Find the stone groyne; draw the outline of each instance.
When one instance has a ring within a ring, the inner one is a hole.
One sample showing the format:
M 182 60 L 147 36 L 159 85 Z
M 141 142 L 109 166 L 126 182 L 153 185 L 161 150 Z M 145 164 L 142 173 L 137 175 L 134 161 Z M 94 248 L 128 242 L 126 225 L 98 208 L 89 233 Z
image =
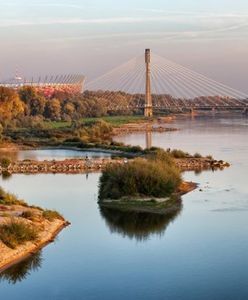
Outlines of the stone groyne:
M 167 127 L 160 125 L 156 125 L 148 124 L 148 126 L 145 122 L 144 124 L 140 123 L 136 124 L 137 123 L 129 123 L 131 124 L 126 124 L 116 128 L 114 128 L 114 135 L 119 135 L 132 133 L 143 132 L 166 132 L 177 131 L 178 129 L 171 127 Z
M 68 159 L 60 161 L 42 161 L 28 160 L 18 161 L 12 162 L 9 166 L 4 168 L 0 166 L 0 173 L 7 172 L 10 174 L 26 173 L 30 174 L 41 173 L 51 173 L 72 174 L 76 174 L 80 173 L 89 172 L 100 171 L 106 167 L 106 165 L 110 163 L 115 164 L 123 164 L 128 163 L 129 160 L 121 158 L 119 159 Z M 179 169 L 183 171 L 212 170 L 210 169 L 222 169 L 229 166 L 229 164 L 223 161 L 218 161 L 210 159 L 204 158 L 185 158 L 181 159 L 175 159 L 175 162 Z
M 214 170 L 223 169 L 230 166 L 230 164 L 229 163 L 222 160 L 216 160 L 205 158 L 184 158 L 182 159 L 175 159 L 177 167 L 182 171 L 189 171 Z

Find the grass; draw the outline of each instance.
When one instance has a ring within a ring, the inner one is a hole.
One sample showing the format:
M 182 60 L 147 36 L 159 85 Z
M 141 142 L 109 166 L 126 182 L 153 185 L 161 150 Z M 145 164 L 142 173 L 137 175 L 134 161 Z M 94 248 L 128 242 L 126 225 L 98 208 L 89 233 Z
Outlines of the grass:
M 16 205 L 27 206 L 27 205 L 23 200 L 19 200 L 15 195 L 5 192 L 0 186 L 0 205 Z
M 180 159 L 181 158 L 186 158 L 190 157 L 190 154 L 181 150 L 177 149 L 175 149 L 170 152 L 173 157 L 176 158 Z
M 14 250 L 17 246 L 29 241 L 33 241 L 37 239 L 38 237 L 38 232 L 33 226 L 25 224 L 24 222 L 18 222 L 13 220 L 8 223 L 0 225 L 0 240 L 8 247 Z
M 201 154 L 197 152 L 197 153 L 194 154 L 194 158 L 202 158 L 202 155 Z
M 136 116 L 108 116 L 96 118 L 82 118 L 80 121 L 80 123 L 84 123 L 88 125 L 96 122 L 101 120 L 105 121 L 110 124 L 114 126 L 119 126 L 121 125 L 139 121 L 142 121 L 146 119 L 143 116 L 139 115 Z M 45 127 L 46 127 L 50 129 L 59 129 L 68 128 L 71 126 L 71 122 L 59 121 L 48 121 L 44 122 Z
M 2 158 L 0 162 L 1 166 L 4 168 L 8 168 L 11 163 L 11 160 L 7 158 Z
M 93 122 L 101 120 L 105 120 L 104 121 L 109 123 L 114 126 L 118 126 L 134 122 L 141 121 L 145 120 L 144 116 L 138 115 L 136 116 L 109 116 L 98 118 L 86 118 L 82 119 L 82 122 L 87 123 Z
M 29 220 L 33 220 L 35 217 L 35 213 L 29 210 L 28 211 L 24 211 L 21 216 L 21 217 Z
M 51 129 L 56 129 L 69 128 L 71 126 L 71 122 L 61 121 L 44 121 L 44 124 L 46 128 Z
M 50 222 L 54 221 L 55 219 L 64 220 L 64 219 L 57 211 L 53 210 L 44 210 L 42 214 L 42 216 Z

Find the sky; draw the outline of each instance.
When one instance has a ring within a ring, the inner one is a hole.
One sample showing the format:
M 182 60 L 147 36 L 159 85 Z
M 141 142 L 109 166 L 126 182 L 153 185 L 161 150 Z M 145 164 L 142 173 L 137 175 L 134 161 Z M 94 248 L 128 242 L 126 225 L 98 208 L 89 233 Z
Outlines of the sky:
M 90 80 L 95 78 L 116 66 L 136 56 L 143 54 L 145 48 L 150 48 L 154 52 L 162 56 L 192 69 L 214 79 L 244 92 L 248 93 L 248 86 L 247 82 L 248 70 L 248 0 L 124 0 L 26 0 L 0 0 L 0 79 L 14 76 L 16 67 L 22 76 L 51 75 L 73 73 L 82 73 Z

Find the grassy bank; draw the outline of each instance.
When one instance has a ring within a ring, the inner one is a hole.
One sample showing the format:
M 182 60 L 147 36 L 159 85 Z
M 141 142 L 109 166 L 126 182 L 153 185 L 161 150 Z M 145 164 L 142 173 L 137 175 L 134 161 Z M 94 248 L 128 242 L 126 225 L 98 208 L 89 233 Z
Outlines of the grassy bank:
M 57 212 L 48 210 L 44 210 L 40 207 L 30 206 L 15 196 L 6 192 L 0 188 L 0 270 L 9 266 L 25 258 L 38 250 L 54 239 L 58 232 L 68 225 L 64 218 Z
M 93 124 L 102 120 L 106 122 L 115 127 L 118 126 L 135 122 L 142 122 L 146 120 L 145 116 L 139 115 L 134 115 L 130 116 L 109 116 L 97 118 L 83 118 L 78 121 L 79 124 L 87 124 L 85 125 Z M 71 126 L 72 122 L 54 121 L 44 121 L 44 126 L 45 126 L 52 129 L 68 128 Z

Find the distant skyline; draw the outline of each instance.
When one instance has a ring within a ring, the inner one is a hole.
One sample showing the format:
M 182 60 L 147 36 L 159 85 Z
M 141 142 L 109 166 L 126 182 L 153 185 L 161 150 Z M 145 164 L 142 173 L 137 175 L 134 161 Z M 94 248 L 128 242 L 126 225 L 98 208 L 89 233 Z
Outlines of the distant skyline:
M 81 73 L 92 79 L 135 56 L 142 54 L 145 48 L 150 48 L 158 54 L 232 87 L 248 93 L 247 79 L 248 75 L 248 4 L 247 0 L 204 0 L 176 0 L 172 1 L 164 0 L 143 1 L 133 0 L 120 1 L 108 0 L 11 0 L 0 0 L 0 36 L 1 40 L 0 71 L 0 79 L 13 77 L 17 66 L 21 76 L 67 73 Z

